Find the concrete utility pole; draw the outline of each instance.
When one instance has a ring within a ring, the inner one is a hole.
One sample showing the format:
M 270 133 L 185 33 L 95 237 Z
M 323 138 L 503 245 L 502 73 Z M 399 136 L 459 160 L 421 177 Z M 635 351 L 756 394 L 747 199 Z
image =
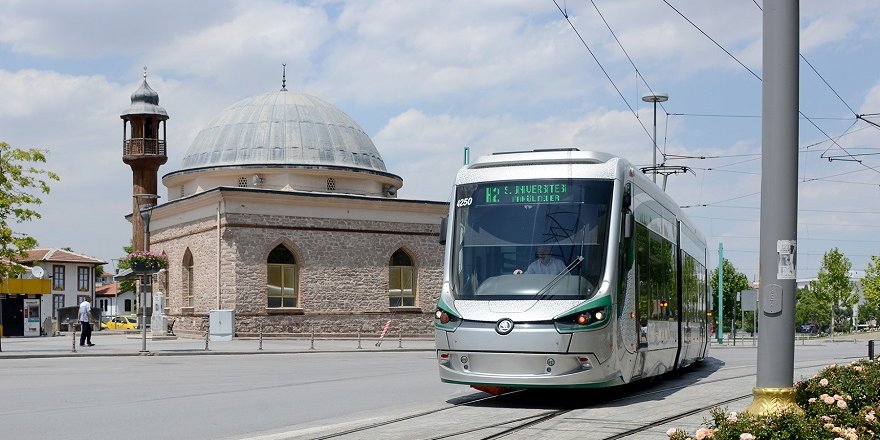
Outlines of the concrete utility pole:
M 754 415 L 776 414 L 784 410 L 801 411 L 795 403 L 795 390 L 793 386 L 794 354 L 794 320 L 796 280 L 795 261 L 797 222 L 797 201 L 799 54 L 799 0 L 764 0 L 763 16 L 762 171 L 761 179 L 759 324 L 761 331 L 758 345 L 756 386 L 753 390 L 754 400 L 746 411 Z

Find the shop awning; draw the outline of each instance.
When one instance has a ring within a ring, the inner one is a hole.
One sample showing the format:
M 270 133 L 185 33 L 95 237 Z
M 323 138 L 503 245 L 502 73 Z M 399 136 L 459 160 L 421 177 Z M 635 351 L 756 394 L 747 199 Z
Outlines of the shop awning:
M 14 295 L 18 294 L 25 295 L 43 295 L 51 293 L 51 279 L 22 279 L 16 278 L 3 280 L 0 284 L 0 294 L 5 294 Z

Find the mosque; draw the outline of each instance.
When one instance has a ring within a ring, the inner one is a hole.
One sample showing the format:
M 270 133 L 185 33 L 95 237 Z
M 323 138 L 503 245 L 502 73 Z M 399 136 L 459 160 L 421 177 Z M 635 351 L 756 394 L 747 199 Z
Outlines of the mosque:
M 346 113 L 317 97 L 281 89 L 243 99 L 224 110 L 195 137 L 177 170 L 161 176 L 167 191 L 158 204 L 155 197 L 158 166 L 167 161 L 164 125 L 170 117 L 158 103 L 158 94 L 147 84 L 145 73 L 143 85 L 131 95 L 131 107 L 121 115 L 124 125 L 123 161 L 133 168 L 133 213 L 145 202 L 152 206 L 148 220 L 132 214 L 134 248 L 166 253 L 169 267 L 153 276 L 154 302 L 174 324 L 175 333 L 201 333 L 211 310 L 233 310 L 235 334 L 346 336 L 379 334 L 391 319 L 391 335 L 426 336 L 433 335 L 433 315 L 441 286 L 443 246 L 439 244 L 439 224 L 448 211 L 447 202 L 403 199 L 396 197 L 404 179 L 387 171 L 382 156 L 364 130 Z

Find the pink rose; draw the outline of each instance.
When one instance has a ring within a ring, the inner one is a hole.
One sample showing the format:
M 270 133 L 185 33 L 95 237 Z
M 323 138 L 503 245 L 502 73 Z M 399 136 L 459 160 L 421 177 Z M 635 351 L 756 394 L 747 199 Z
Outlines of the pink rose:
M 695 432 L 695 436 L 696 440 L 702 440 L 708 438 L 712 438 L 714 431 L 710 429 L 706 428 L 701 428 Z
M 870 413 L 865 416 L 865 420 L 868 422 L 874 422 L 876 419 L 875 415 L 872 413 Z
M 755 440 L 755 438 L 752 434 L 748 433 L 742 433 L 739 438 L 739 440 Z
M 838 400 L 837 402 L 837 406 L 841 409 L 846 409 L 847 407 L 847 405 L 845 401 L 843 400 Z
M 829 382 L 826 378 L 822 378 L 819 382 L 820 385 L 823 386 L 823 387 L 828 385 L 829 383 Z
M 834 404 L 835 400 L 833 397 L 829 396 L 826 395 L 824 399 L 823 400 L 826 404 L 830 404 L 828 405 Z
M 670 428 L 666 431 L 666 435 L 669 437 L 671 437 L 677 433 L 677 429 L 675 428 Z

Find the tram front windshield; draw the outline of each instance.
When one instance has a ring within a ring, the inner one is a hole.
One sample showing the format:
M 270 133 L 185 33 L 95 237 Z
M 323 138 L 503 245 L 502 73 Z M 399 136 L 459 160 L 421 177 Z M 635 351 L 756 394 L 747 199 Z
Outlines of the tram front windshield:
M 575 300 L 590 298 L 595 293 L 604 270 L 613 184 L 612 180 L 544 179 L 465 184 L 457 187 L 452 267 L 453 293 L 456 299 L 485 300 L 515 300 L 538 299 Z

